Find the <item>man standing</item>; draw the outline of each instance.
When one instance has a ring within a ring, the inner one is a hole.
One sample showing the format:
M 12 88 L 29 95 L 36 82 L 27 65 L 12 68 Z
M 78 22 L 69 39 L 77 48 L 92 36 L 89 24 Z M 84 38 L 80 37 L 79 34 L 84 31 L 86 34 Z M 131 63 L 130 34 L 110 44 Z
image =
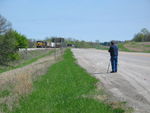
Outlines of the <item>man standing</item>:
M 111 41 L 111 43 L 110 47 L 108 51 L 110 52 L 111 60 L 110 58 L 111 62 L 112 69 L 111 73 L 113 73 L 117 72 L 118 56 L 118 48 L 115 44 L 114 41 Z

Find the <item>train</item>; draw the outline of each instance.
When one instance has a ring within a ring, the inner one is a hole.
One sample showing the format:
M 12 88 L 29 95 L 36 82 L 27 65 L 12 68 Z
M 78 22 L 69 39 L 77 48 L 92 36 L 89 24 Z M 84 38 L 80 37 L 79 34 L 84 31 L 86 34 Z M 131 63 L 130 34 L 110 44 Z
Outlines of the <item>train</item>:
M 47 48 L 48 46 L 46 41 L 36 41 L 36 47 L 39 48 Z
M 36 41 L 36 47 L 39 48 L 56 48 L 65 47 L 66 46 L 64 38 L 52 38 L 51 41 Z

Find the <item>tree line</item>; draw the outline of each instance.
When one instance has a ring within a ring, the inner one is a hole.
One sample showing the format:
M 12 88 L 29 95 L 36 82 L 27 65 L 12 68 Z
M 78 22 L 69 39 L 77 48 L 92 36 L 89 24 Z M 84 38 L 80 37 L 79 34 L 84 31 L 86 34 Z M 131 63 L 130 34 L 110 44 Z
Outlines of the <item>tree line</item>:
M 94 48 L 98 45 L 100 44 L 99 40 L 97 40 L 94 42 L 90 41 L 78 40 L 74 38 L 70 38 L 60 37 L 52 36 L 54 37 L 46 37 L 44 41 L 52 42 L 51 41 L 53 40 L 51 39 L 58 38 L 64 38 L 65 40 L 65 45 L 67 48 L 67 45 L 78 48 Z
M 134 39 L 133 37 L 132 41 L 139 42 L 146 42 L 150 41 L 150 32 L 147 30 L 149 29 L 143 28 L 139 33 L 135 34 Z

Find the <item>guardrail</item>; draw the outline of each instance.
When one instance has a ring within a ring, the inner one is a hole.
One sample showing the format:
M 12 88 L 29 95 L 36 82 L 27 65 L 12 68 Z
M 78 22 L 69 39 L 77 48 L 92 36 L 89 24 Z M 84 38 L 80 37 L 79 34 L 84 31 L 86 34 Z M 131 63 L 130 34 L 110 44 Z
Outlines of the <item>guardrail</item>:
M 53 48 L 19 48 L 20 53 L 22 51 L 29 51 L 38 50 L 42 50 L 51 49 Z

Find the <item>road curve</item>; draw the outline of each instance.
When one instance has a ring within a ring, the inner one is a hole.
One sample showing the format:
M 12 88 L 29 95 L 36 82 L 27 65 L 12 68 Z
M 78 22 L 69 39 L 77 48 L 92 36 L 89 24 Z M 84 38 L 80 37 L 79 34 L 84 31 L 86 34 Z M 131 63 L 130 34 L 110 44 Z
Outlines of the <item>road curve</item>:
M 110 57 L 108 52 L 107 51 L 92 49 L 72 49 L 73 53 L 77 60 L 79 64 L 80 65 L 102 82 L 107 91 L 111 93 L 113 96 L 122 101 L 127 101 L 128 104 L 135 109 L 134 113 L 150 113 L 150 54 L 148 53 L 135 53 L 123 52 L 119 52 L 119 61 L 118 65 L 119 69 L 118 68 L 118 73 L 107 73 L 107 69 L 109 62 Z

